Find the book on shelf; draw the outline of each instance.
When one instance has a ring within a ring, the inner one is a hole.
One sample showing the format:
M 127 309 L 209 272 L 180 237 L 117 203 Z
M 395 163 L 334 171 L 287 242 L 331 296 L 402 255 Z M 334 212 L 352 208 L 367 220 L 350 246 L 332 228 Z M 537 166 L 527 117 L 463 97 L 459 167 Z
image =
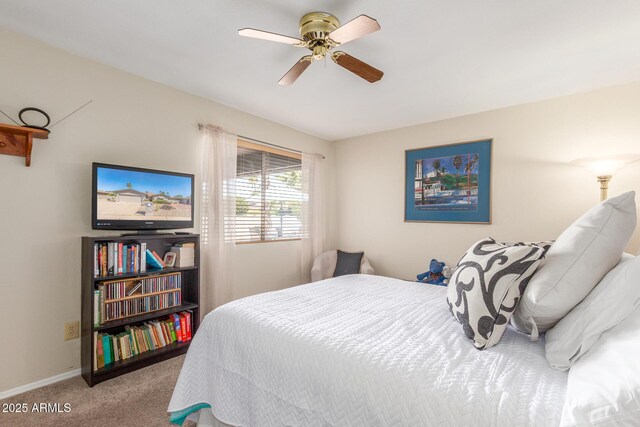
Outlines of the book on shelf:
M 152 268 L 159 269 L 165 268 L 161 260 L 151 251 L 147 249 L 146 252 L 146 260 L 147 264 Z
M 152 254 L 157 261 L 159 262 L 163 269 L 166 266 L 162 258 L 154 251 L 152 251 Z
M 114 336 L 110 336 L 111 341 L 110 347 L 112 351 L 112 359 L 115 363 L 116 362 L 119 360 L 119 353 L 116 341 L 116 337 Z
M 123 331 L 116 334 L 94 333 L 94 371 L 107 367 L 118 361 L 124 361 L 142 353 L 157 350 L 177 342 L 181 343 L 191 341 L 192 311 L 184 311 L 170 316 L 168 318 L 149 321 L 137 326 L 125 326 Z M 180 319 L 187 334 L 177 336 L 175 330 L 175 317 Z
M 183 339 L 182 334 L 180 318 L 178 314 L 174 314 L 170 317 L 172 317 L 174 327 L 176 335 L 176 338 L 178 342 L 182 342 Z
M 161 275 L 138 278 L 117 280 L 99 283 L 94 291 L 94 325 L 98 326 L 110 321 L 182 305 L 182 276 L 179 272 Z
M 94 244 L 94 277 L 105 277 L 128 273 L 142 273 L 146 272 L 146 256 L 141 256 L 146 253 L 146 242 L 125 244 L 121 242 L 104 242 Z
M 93 314 L 93 318 L 94 326 L 99 326 L 101 321 L 101 308 L 100 291 L 98 290 L 94 290 L 94 295 L 93 308 L 94 306 Z
M 188 336 L 187 331 L 185 317 L 181 315 L 177 315 L 179 316 L 182 334 L 183 341 L 184 341 L 188 340 Z
M 93 360 L 93 369 L 95 372 L 98 368 L 98 347 L 97 343 L 98 333 L 96 330 L 93 334 L 93 347 L 94 351 Z
M 96 365 L 98 369 L 104 366 L 104 352 L 103 345 L 102 336 L 96 332 L 95 334 L 96 336 L 96 344 L 94 347 L 96 350 L 97 356 L 97 360 Z
M 112 357 L 111 342 L 108 334 L 103 334 L 105 335 L 101 335 L 102 341 L 104 360 L 105 365 L 109 365 L 113 362 Z

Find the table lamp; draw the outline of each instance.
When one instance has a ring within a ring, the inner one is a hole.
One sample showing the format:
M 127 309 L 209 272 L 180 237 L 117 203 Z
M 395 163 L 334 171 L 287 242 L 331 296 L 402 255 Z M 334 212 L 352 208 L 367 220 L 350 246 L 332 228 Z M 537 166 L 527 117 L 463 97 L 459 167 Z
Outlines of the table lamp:
M 569 162 L 574 165 L 583 167 L 596 174 L 597 180 L 600 184 L 600 195 L 601 201 L 607 200 L 608 185 L 613 175 L 630 163 L 640 160 L 640 154 L 626 154 L 624 155 L 620 155 L 604 157 L 592 157 L 577 159 Z

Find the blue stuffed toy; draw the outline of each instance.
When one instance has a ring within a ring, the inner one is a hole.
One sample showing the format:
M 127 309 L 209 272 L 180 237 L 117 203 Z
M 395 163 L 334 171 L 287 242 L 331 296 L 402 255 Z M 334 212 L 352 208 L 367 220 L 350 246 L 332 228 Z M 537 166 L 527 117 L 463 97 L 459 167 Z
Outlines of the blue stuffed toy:
M 429 271 L 416 275 L 419 282 L 436 285 L 446 286 L 448 277 L 446 276 L 449 271 L 449 269 L 444 262 L 440 262 L 433 258 L 430 263 Z

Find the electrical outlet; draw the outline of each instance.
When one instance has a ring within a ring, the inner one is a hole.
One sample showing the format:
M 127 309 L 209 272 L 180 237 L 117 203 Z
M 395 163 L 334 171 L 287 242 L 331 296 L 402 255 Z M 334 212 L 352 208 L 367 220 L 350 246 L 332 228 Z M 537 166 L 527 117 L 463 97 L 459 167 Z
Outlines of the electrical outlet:
M 65 341 L 79 338 L 79 321 L 72 321 L 70 322 L 66 322 L 64 325 L 64 339 Z

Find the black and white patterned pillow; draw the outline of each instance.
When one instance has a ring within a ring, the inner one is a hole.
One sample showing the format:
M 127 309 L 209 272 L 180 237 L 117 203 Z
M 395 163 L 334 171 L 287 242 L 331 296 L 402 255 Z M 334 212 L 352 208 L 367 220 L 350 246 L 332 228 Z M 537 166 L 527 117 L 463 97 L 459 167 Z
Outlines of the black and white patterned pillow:
M 475 243 L 465 254 L 458 264 L 448 284 L 447 297 L 449 308 L 456 319 L 462 324 L 465 335 L 474 341 L 474 346 L 480 350 L 496 345 L 503 334 L 528 282 L 538 267 L 546 251 L 543 247 L 527 243 L 506 244 L 497 242 L 491 238 L 486 238 Z
M 544 255 L 547 255 L 546 254 L 551 247 L 555 240 L 545 240 L 547 241 L 531 242 L 500 242 L 504 245 L 509 246 L 536 246 L 541 247 L 544 251 Z

